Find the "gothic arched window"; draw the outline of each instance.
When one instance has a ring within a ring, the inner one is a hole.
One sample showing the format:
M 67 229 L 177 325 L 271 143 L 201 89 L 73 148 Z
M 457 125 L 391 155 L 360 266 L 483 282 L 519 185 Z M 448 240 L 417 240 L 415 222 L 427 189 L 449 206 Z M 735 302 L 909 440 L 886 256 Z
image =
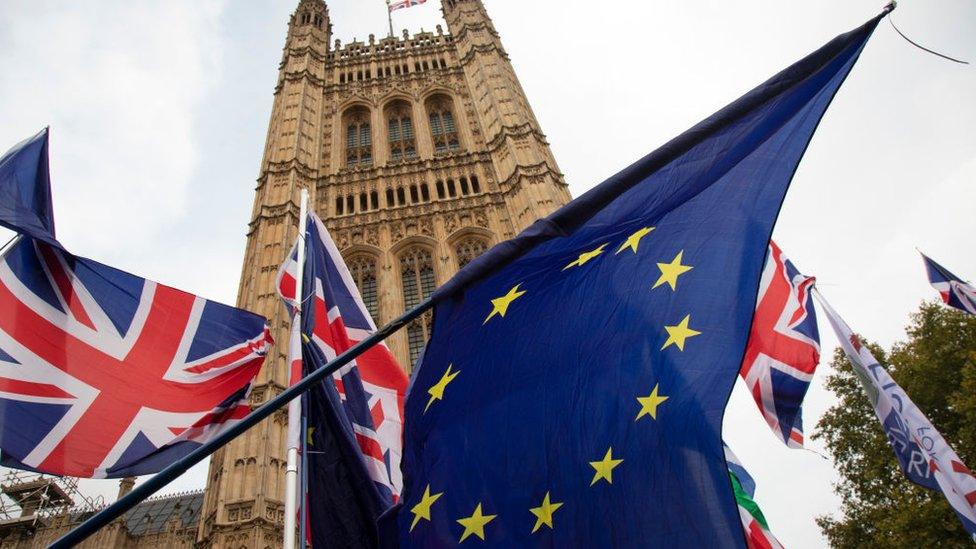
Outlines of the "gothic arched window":
M 375 259 L 367 255 L 359 255 L 350 259 L 347 263 L 350 273 L 370 314 L 376 323 L 379 321 L 378 317 L 379 313 L 377 276 L 377 268 Z
M 345 118 L 346 138 L 346 164 L 351 167 L 358 166 L 371 166 L 373 163 L 372 140 L 370 118 L 369 111 L 364 108 L 356 108 L 348 113 Z
M 435 152 L 437 154 L 445 154 L 449 152 L 460 150 L 460 141 L 456 125 L 452 101 L 448 97 L 439 96 L 428 101 L 427 106 Z
M 390 156 L 392 161 L 409 160 L 417 157 L 415 135 L 410 106 L 404 102 L 398 102 L 387 110 L 387 116 L 389 135 Z
M 487 241 L 479 237 L 467 237 L 458 242 L 455 248 L 456 257 L 459 268 L 463 268 L 477 257 L 487 251 L 488 247 Z
M 413 248 L 401 255 L 400 260 L 401 279 L 405 306 L 405 310 L 410 310 L 428 298 L 433 292 L 435 288 L 435 280 L 432 253 L 424 248 Z M 415 362 L 430 336 L 431 325 L 429 314 L 411 323 L 407 329 L 411 365 Z

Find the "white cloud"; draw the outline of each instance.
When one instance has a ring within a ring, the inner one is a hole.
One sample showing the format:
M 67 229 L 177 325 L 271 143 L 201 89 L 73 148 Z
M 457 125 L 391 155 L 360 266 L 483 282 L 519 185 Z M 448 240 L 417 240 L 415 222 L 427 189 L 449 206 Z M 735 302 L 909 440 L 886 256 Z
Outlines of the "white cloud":
M 0 118 L 6 121 L 0 129 L 0 142 L 13 143 L 49 123 L 52 127 L 52 166 L 59 236 L 77 253 L 98 257 L 122 246 L 135 246 L 159 235 L 186 207 L 191 175 L 201 156 L 194 126 L 196 111 L 219 77 L 222 46 L 216 29 L 224 2 L 183 0 L 164 2 L 85 2 L 61 3 L 14 1 L 0 13 L 3 53 L 0 57 Z

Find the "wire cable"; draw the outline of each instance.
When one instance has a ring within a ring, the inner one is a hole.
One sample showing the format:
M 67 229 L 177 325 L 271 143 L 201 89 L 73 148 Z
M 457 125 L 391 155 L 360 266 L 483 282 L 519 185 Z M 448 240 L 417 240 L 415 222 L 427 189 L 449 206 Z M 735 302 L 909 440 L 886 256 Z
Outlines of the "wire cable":
M 891 14 L 888 17 L 889 22 L 894 30 L 904 39 L 912 45 L 926 52 L 944 59 L 960 64 L 969 65 L 969 62 L 953 58 L 927 48 L 919 44 L 911 39 L 898 29 L 894 23 Z

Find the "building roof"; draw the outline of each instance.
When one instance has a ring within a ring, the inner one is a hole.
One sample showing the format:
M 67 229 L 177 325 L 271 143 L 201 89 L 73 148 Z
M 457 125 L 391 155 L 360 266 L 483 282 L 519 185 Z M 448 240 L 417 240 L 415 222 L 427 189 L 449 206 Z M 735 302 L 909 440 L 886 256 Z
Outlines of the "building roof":
M 174 519 L 178 520 L 181 529 L 194 527 L 199 523 L 200 512 L 204 498 L 204 493 L 200 491 L 179 494 L 147 500 L 137 505 L 125 515 L 124 519 L 127 530 L 135 537 L 165 532 L 168 523 Z

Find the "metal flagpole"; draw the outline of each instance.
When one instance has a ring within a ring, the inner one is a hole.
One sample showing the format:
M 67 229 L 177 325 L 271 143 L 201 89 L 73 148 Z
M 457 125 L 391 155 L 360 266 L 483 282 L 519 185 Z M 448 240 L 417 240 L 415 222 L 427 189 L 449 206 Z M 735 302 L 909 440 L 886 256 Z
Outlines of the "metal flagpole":
M 432 299 L 428 299 L 340 355 L 324 367 L 310 373 L 299 382 L 251 413 L 238 423 L 232 425 L 213 439 L 150 478 L 119 500 L 92 516 L 76 528 L 48 547 L 55 549 L 66 549 L 81 543 L 95 532 L 121 516 L 142 501 L 155 493 L 225 445 L 274 413 L 285 405 L 351 362 L 376 345 L 382 342 L 433 307 L 435 303 Z
M 23 234 L 17 234 L 0 248 L 0 261 L 2 261 L 11 250 L 20 242 L 23 237 Z
M 390 33 L 391 38 L 395 37 L 394 29 L 392 21 L 392 12 L 390 0 L 385 0 L 388 8 L 388 14 Z
M 302 403 L 302 430 L 300 462 L 300 488 L 299 493 L 301 497 L 299 501 L 299 541 L 298 548 L 305 549 L 308 547 L 307 541 L 308 535 L 308 520 L 309 516 L 308 505 L 308 469 L 309 455 L 308 440 L 309 436 L 308 431 L 308 395 L 306 394 L 299 399 Z
M 296 399 L 289 402 L 288 413 L 288 441 L 285 482 L 284 549 L 295 549 L 296 539 L 296 522 L 298 510 L 298 472 L 299 446 L 301 438 L 300 430 L 302 421 L 301 404 L 300 399 Z M 301 196 L 297 258 L 295 297 L 297 303 L 293 320 L 301 331 L 302 313 L 304 302 L 303 284 L 306 250 L 307 212 L 309 195 L 307 189 L 302 189 Z M 292 383 L 299 381 L 293 378 Z M 298 357 L 289 357 L 293 360 Z

